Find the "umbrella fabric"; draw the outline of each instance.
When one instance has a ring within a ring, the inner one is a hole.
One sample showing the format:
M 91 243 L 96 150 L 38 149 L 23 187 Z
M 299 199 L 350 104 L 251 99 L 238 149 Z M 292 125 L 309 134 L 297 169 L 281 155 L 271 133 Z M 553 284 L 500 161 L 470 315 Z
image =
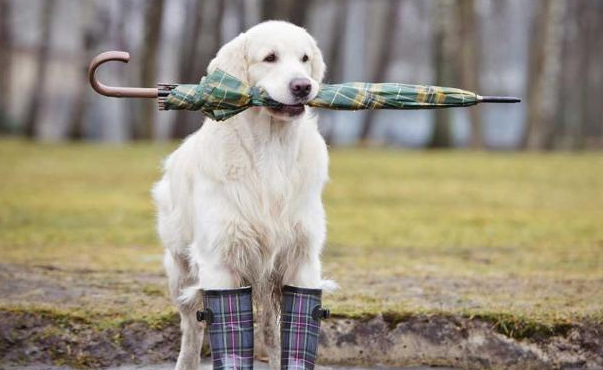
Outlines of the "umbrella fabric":
M 313 107 L 341 110 L 380 109 L 423 109 L 468 106 L 478 104 L 478 99 L 475 93 L 455 88 L 389 83 L 362 83 L 355 82 L 340 84 L 322 84 L 317 96 L 306 104 Z M 161 105 L 163 110 L 200 110 L 207 116 L 214 120 L 219 121 L 225 120 L 252 106 L 261 106 L 278 108 L 284 105 L 272 99 L 265 90 L 257 87 L 252 87 L 223 71 L 218 69 L 203 78 L 199 85 L 184 84 L 173 87 Z

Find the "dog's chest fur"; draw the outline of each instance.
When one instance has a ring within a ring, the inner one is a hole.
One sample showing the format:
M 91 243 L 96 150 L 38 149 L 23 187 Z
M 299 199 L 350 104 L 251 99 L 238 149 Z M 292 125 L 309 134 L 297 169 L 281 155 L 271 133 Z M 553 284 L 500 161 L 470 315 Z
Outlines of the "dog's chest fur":
M 232 206 L 228 232 L 228 243 L 222 252 L 228 266 L 236 266 L 237 271 L 243 280 L 264 280 L 266 275 L 279 274 L 276 264 L 283 263 L 282 259 L 295 259 L 301 257 L 305 252 L 300 246 L 305 246 L 306 230 L 300 222 L 308 199 L 312 196 L 306 184 L 315 174 L 308 171 L 310 159 L 303 147 L 303 131 L 292 125 L 288 127 L 278 127 L 278 132 L 272 127 L 256 127 L 252 133 L 241 130 L 237 134 L 239 147 L 235 150 L 231 148 L 227 151 L 233 157 L 224 159 L 224 164 L 228 178 L 224 188 Z

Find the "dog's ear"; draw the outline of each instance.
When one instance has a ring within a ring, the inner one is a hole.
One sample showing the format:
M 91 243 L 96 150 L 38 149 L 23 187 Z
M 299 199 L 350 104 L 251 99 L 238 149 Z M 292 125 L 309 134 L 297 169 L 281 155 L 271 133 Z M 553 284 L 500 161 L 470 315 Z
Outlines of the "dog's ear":
M 245 83 L 249 84 L 248 73 L 246 33 L 241 33 L 222 47 L 212 61 L 208 64 L 207 72 L 210 73 L 217 69 L 220 69 L 232 75 Z
M 312 43 L 313 55 L 311 59 L 311 66 L 312 70 L 311 75 L 312 79 L 320 83 L 321 83 L 324 77 L 326 69 L 326 66 L 323 59 L 322 54 L 320 50 L 317 45 L 316 41 L 312 38 Z

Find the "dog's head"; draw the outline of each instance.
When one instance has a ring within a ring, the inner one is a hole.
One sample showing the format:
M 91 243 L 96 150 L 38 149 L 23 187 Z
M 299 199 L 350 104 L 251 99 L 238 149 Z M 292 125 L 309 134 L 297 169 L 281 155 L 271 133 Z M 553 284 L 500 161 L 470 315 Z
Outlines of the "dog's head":
M 320 51 L 317 46 L 316 41 L 302 28 L 287 22 L 279 21 L 268 21 L 255 26 L 235 38 L 221 48 L 208 67 L 208 73 L 219 68 L 250 85 L 264 88 L 273 99 L 285 105 L 279 109 L 267 109 L 272 116 L 282 120 L 292 119 L 304 113 L 305 109 L 304 103 L 312 99 L 317 95 L 325 70 L 325 65 Z

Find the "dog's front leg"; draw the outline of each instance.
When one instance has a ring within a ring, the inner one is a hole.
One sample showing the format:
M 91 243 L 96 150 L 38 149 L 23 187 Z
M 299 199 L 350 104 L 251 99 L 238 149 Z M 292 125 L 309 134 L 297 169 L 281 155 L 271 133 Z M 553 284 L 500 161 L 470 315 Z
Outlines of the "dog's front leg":
M 200 354 L 203 338 L 203 333 L 206 322 L 198 322 L 197 317 L 197 312 L 201 305 L 201 293 L 198 285 L 192 285 L 190 281 L 187 281 L 190 277 L 184 269 L 177 269 L 178 265 L 170 259 L 172 254 L 167 254 L 168 261 L 166 263 L 170 277 L 170 287 L 177 302 L 181 320 L 181 346 L 175 369 L 176 370 L 199 370 Z M 214 265 L 205 263 L 199 275 L 199 280 L 204 287 L 213 288 L 217 287 L 232 288 L 235 286 L 235 280 L 229 272 L 224 266 L 217 264 Z M 185 265 L 182 261 L 180 265 Z
M 181 347 L 175 370 L 198 370 L 200 357 L 200 352 L 203 339 L 204 324 L 198 322 L 196 316 L 196 309 L 190 309 L 190 307 L 180 307 L 181 324 L 180 325 L 182 334 L 181 341 Z
M 320 256 L 325 239 L 326 230 L 325 232 L 324 212 L 321 206 L 317 206 L 313 208 L 309 207 L 308 212 L 294 228 L 295 232 L 295 244 L 285 255 L 285 260 L 282 262 L 286 268 L 282 281 L 283 285 L 291 285 L 300 287 L 317 289 L 321 288 L 322 280 L 322 268 Z
M 199 268 L 200 274 L 200 285 L 203 290 L 203 310 L 199 312 L 199 320 L 205 321 L 207 325 L 213 365 L 214 370 L 248 370 L 253 369 L 253 355 L 254 345 L 252 291 L 252 287 L 236 287 L 239 283 L 233 271 L 232 266 L 228 266 L 219 260 L 218 264 L 200 264 Z M 209 256 L 208 260 L 215 256 Z
M 281 351 L 280 368 L 286 370 L 294 369 L 299 370 L 313 370 L 316 359 L 320 334 L 320 321 L 329 316 L 329 311 L 322 308 L 322 286 L 320 252 L 324 239 L 324 231 L 320 229 L 321 224 L 297 228 L 301 231 L 308 231 L 298 233 L 297 244 L 293 254 L 296 262 L 294 269 L 284 276 L 282 292 L 282 304 L 280 326 Z
M 196 312 L 201 302 L 201 296 L 195 287 L 185 303 L 180 299 L 184 289 L 194 286 L 195 280 L 191 273 L 190 267 L 186 258 L 181 254 L 166 250 L 164 260 L 164 264 L 168 278 L 170 294 L 177 306 L 180 314 L 181 321 L 180 325 L 181 331 L 181 346 L 175 370 L 198 370 L 200 357 L 201 348 L 203 340 L 203 324 L 197 322 L 196 316 Z

